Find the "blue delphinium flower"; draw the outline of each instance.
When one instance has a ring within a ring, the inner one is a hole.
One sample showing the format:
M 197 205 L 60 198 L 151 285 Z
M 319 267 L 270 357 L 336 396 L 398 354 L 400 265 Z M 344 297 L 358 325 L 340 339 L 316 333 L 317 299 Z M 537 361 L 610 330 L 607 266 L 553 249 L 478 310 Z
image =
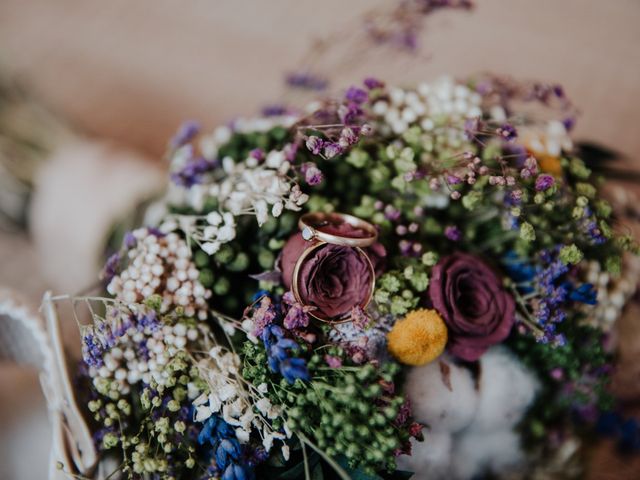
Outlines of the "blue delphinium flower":
M 215 460 L 215 467 L 210 467 L 210 473 L 216 476 L 220 476 L 224 479 L 233 480 L 249 480 L 254 477 L 253 472 L 250 467 L 242 463 L 242 449 L 235 435 L 234 429 L 230 425 L 217 415 L 212 415 L 204 424 L 198 436 L 198 443 L 202 445 L 211 445 L 211 455 Z
M 281 327 L 271 324 L 266 327 L 262 333 L 262 340 L 267 352 L 269 368 L 275 373 L 279 373 L 290 383 L 294 383 L 297 378 L 306 381 L 310 380 L 310 377 L 305 360 L 301 358 L 292 357 L 291 352 L 299 349 L 298 344 L 294 341 L 285 337 L 284 331 Z
M 590 305 L 597 305 L 597 292 L 593 285 L 589 283 L 585 283 L 574 289 L 570 291 L 569 295 L 569 299 L 576 302 L 584 303 Z
M 533 292 L 532 282 L 536 274 L 536 268 L 531 264 L 525 261 L 521 260 L 515 252 L 511 251 L 505 254 L 502 259 L 502 263 L 506 272 L 511 279 L 515 282 L 518 289 L 521 293 L 526 294 Z

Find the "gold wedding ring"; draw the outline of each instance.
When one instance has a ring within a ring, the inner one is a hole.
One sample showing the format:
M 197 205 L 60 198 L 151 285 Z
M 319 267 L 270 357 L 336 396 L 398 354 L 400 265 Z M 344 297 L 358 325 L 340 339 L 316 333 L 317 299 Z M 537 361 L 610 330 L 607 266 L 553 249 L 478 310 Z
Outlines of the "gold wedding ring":
M 337 213 L 310 212 L 301 216 L 298 223 L 299 228 L 301 229 L 303 238 L 308 241 L 316 240 L 337 245 L 362 248 L 370 246 L 374 244 L 379 236 L 376 227 L 370 223 L 352 215 Z M 322 230 L 323 227 L 332 226 L 338 226 L 342 224 L 348 224 L 356 230 L 359 230 L 368 235 L 361 237 L 354 237 L 329 233 Z
M 369 256 L 363 249 L 374 244 L 378 236 L 377 230 L 372 224 L 351 215 L 336 213 L 325 213 L 315 212 L 304 214 L 300 219 L 298 224 L 304 239 L 310 242 L 309 247 L 305 249 L 297 260 L 294 269 L 292 279 L 292 290 L 297 302 L 303 305 L 308 306 L 300 294 L 299 281 L 300 272 L 305 262 L 312 253 L 330 244 L 353 248 L 366 262 L 370 271 L 371 283 L 369 293 L 358 306 L 364 311 L 372 300 L 375 288 L 375 270 Z M 330 225 L 338 228 L 341 223 L 346 223 L 368 235 L 364 237 L 353 237 L 329 233 L 320 229 L 324 226 Z M 330 323 L 343 323 L 351 320 L 351 311 L 346 312 L 337 318 L 327 318 L 323 316 L 316 310 L 310 310 L 308 314 L 319 320 Z

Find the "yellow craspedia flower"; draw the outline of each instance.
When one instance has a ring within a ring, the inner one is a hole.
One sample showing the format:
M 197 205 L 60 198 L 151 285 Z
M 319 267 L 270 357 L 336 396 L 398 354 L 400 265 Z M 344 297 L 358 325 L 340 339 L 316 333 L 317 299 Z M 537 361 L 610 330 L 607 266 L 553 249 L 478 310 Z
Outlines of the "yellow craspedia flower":
M 551 174 L 557 177 L 561 176 L 563 171 L 561 165 L 561 161 L 559 157 L 550 155 L 539 155 L 537 157 L 540 168 L 543 172 Z
M 411 312 L 403 319 L 396 322 L 391 332 L 387 335 L 388 343 L 388 349 L 395 358 L 402 363 L 417 366 L 423 365 L 432 361 L 442 354 L 447 343 L 448 333 L 446 325 L 440 316 L 435 310 L 420 309 Z

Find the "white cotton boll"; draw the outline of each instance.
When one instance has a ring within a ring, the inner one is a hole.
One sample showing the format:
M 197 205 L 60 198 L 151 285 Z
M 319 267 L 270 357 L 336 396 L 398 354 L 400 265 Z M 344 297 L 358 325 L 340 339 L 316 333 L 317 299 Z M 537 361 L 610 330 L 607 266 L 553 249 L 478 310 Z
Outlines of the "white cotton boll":
M 411 402 L 415 420 L 428 426 L 431 432 L 457 432 L 468 426 L 473 420 L 478 404 L 478 393 L 475 388 L 474 382 L 469 371 L 454 364 L 444 356 L 441 360 L 430 363 L 424 366 L 411 368 L 405 383 L 405 391 Z
M 414 472 L 413 480 L 442 480 L 450 478 L 451 462 L 453 440 L 451 434 L 447 432 L 431 432 L 425 429 L 424 434 L 425 438 L 424 442 L 419 442 L 414 439 L 411 440 L 412 447 L 412 451 L 411 455 L 403 455 L 397 458 L 399 469 Z
M 470 428 L 480 431 L 492 431 L 512 428 L 521 418 L 533 400 L 539 387 L 538 382 L 534 374 L 530 371 L 505 347 L 494 347 L 481 357 L 481 369 L 479 391 L 480 396 L 476 416 Z
M 492 432 L 467 432 L 455 441 L 451 464 L 452 470 L 449 478 L 463 480 L 467 480 L 488 471 L 506 473 L 510 468 L 516 469 L 525 458 L 520 447 L 520 438 L 518 434 L 511 430 Z

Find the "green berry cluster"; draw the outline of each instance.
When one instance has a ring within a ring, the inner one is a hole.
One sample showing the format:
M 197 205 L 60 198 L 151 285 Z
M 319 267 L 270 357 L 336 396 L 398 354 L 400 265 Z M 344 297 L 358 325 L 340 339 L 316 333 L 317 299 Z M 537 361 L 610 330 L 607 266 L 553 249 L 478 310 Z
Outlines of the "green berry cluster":
M 421 259 L 407 259 L 404 263 L 408 265 L 401 270 L 391 270 L 382 275 L 377 282 L 374 297 L 378 310 L 383 314 L 389 313 L 395 316 L 403 315 L 416 308 L 424 297 L 429 284 L 429 278 L 428 271 L 435 262 L 436 254 L 429 253 L 424 255 Z
M 188 413 L 190 402 L 187 396 L 187 384 L 192 383 L 202 383 L 197 370 L 192 364 L 187 354 L 181 350 L 163 369 L 170 374 L 163 386 L 152 380 L 151 384 L 140 389 L 133 387 L 131 393 L 114 401 L 108 396 L 101 395 L 87 404 L 89 409 L 100 426 L 102 437 L 99 447 L 104 452 L 112 451 L 120 456 L 123 462 L 120 469 L 126 478 L 137 478 L 142 475 L 157 474 L 167 479 L 179 479 L 188 470 L 192 470 L 196 465 L 196 445 L 187 434 L 187 425 L 191 420 Z
M 286 425 L 290 430 L 302 432 L 331 457 L 344 456 L 351 468 L 358 468 L 369 474 L 382 470 L 393 471 L 396 467 L 394 453 L 408 441 L 410 434 L 394 423 L 404 402 L 402 397 L 389 393 L 388 387 L 399 372 L 399 366 L 394 363 L 387 363 L 377 368 L 372 364 L 350 365 L 344 352 L 339 347 L 330 347 L 324 350 L 325 354 L 341 358 L 345 365 L 339 368 L 330 368 L 320 353 L 313 353 L 308 360 L 308 368 L 312 378 L 308 383 L 298 380 L 292 385 L 280 377 L 274 375 L 268 370 L 266 353 L 262 347 L 246 342 L 243 350 L 244 362 L 243 377 L 254 384 L 268 383 L 268 396 L 272 402 L 284 408 Z M 279 420 L 275 420 L 273 428 L 279 428 Z

